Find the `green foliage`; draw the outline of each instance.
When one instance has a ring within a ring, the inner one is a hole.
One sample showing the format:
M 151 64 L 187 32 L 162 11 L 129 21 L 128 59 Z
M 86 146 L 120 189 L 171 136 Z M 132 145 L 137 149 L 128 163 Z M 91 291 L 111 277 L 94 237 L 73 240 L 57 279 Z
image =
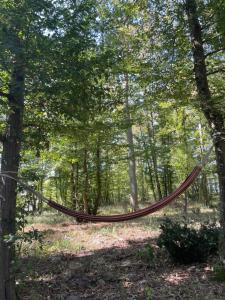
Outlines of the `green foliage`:
M 153 247 L 149 244 L 147 244 L 144 248 L 139 250 L 137 254 L 137 257 L 141 259 L 150 265 L 154 262 L 155 256 Z
M 35 240 L 36 241 L 39 243 L 41 249 L 42 245 L 43 235 L 39 230 L 33 228 L 33 229 L 26 232 L 19 232 L 13 235 L 13 234 L 8 235 L 4 236 L 4 240 L 8 245 L 10 247 L 15 244 L 17 255 L 19 255 L 21 254 L 21 250 L 24 243 L 32 244 Z
M 16 231 L 23 231 L 27 223 L 27 221 L 26 217 L 28 216 L 28 212 L 24 209 L 24 205 L 22 202 L 21 204 L 17 206 L 16 213 Z
M 213 269 L 214 279 L 219 282 L 225 282 L 225 266 L 224 264 L 222 265 L 216 265 Z
M 26 217 L 28 216 L 28 212 L 23 209 L 25 208 L 21 207 L 17 207 L 16 216 L 16 233 L 14 234 L 5 235 L 4 237 L 4 241 L 8 244 L 9 247 L 14 246 L 15 246 L 18 257 L 21 253 L 21 250 L 24 243 L 26 243 L 30 244 L 36 241 L 37 242 L 39 243 L 40 247 L 42 247 L 43 235 L 39 230 L 32 228 L 32 229 L 28 231 L 24 231 L 26 224 L 27 226 L 27 221 Z
M 202 225 L 199 230 L 189 227 L 185 224 L 181 224 L 176 222 L 172 222 L 170 219 L 166 219 L 160 226 L 162 232 L 159 237 L 158 242 L 159 247 L 165 247 L 169 253 L 172 259 L 176 262 L 184 264 L 188 264 L 196 262 L 205 262 L 209 255 L 216 253 L 218 249 L 219 229 L 216 225 L 210 224 Z
M 152 300 L 153 298 L 153 289 L 151 287 L 147 287 L 145 288 L 146 300 Z

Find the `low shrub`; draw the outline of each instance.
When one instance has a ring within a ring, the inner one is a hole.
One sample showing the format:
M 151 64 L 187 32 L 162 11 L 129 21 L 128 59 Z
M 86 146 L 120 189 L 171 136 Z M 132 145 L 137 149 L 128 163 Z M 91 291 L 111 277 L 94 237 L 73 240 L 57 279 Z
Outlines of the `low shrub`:
M 214 254 L 218 251 L 219 229 L 215 224 L 205 224 L 201 226 L 199 230 L 189 227 L 185 224 L 181 224 L 167 219 L 163 221 L 160 227 L 162 231 L 158 239 L 158 247 L 165 247 L 173 260 L 178 263 L 184 264 L 188 264 L 196 262 L 205 262 L 209 256 L 209 255 Z
M 146 262 L 146 263 L 151 264 L 153 263 L 155 258 L 154 251 L 153 247 L 149 244 L 147 244 L 144 248 L 139 250 L 137 255 L 138 257 L 139 258 Z
M 213 271 L 214 275 L 214 279 L 219 282 L 225 282 L 225 265 L 218 265 L 214 267 Z

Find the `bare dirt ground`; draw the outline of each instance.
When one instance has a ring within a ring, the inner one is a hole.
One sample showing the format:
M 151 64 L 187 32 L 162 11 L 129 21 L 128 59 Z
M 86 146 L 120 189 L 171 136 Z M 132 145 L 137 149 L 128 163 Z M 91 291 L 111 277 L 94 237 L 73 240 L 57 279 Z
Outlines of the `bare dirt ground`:
M 137 222 L 118 224 L 77 224 L 66 223 L 50 225 L 37 224 L 32 225 L 45 233 L 43 251 L 30 248 L 24 252 L 18 275 L 18 294 L 20 299 L 46 299 L 71 300 L 90 299 L 95 300 L 144 299 L 151 300 L 182 299 L 201 300 L 205 299 L 214 300 L 225 299 L 225 283 L 218 283 L 213 280 L 212 271 L 213 261 L 203 264 L 184 266 L 173 265 L 165 252 L 157 247 L 156 239 L 159 234 L 159 229 L 152 229 L 143 222 Z M 149 257 L 145 252 L 149 243 L 154 248 L 154 259 Z

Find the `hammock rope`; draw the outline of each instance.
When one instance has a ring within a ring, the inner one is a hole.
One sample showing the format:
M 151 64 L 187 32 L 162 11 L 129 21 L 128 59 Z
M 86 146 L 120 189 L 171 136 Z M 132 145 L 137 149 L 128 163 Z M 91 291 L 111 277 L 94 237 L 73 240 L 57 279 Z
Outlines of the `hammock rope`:
M 40 193 L 36 191 L 28 185 L 24 183 L 23 179 L 9 174 L 14 172 L 6 172 L 0 173 L 0 177 L 4 180 L 4 178 L 8 178 L 14 180 L 20 184 L 26 190 L 30 192 L 34 195 L 40 200 L 44 202 L 49 206 L 58 211 L 70 216 L 83 220 L 95 222 L 119 222 L 126 221 L 145 216 L 153 213 L 161 209 L 169 204 L 184 192 L 194 181 L 198 176 L 202 169 L 207 163 L 209 159 L 209 156 L 212 150 L 212 146 L 203 159 L 201 164 L 196 166 L 193 170 L 181 184 L 178 188 L 169 195 L 164 197 L 157 202 L 145 208 L 132 212 L 124 214 L 112 215 L 92 215 L 70 209 L 52 200 L 47 198 Z

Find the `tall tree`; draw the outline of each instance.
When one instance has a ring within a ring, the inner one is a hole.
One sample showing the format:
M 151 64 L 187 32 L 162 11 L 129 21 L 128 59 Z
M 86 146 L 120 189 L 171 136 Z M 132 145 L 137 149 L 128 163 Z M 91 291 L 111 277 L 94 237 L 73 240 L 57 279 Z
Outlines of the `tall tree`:
M 125 116 L 127 127 L 127 133 L 128 153 L 128 169 L 130 185 L 130 200 L 131 206 L 133 210 L 137 210 L 138 208 L 138 189 L 137 185 L 136 166 L 136 160 L 134 148 L 134 142 L 132 126 L 130 113 L 129 108 L 129 77 L 127 73 L 125 76 L 125 87 L 126 91 L 125 96 Z
M 225 115 L 222 103 L 218 105 L 215 100 L 214 96 L 209 87 L 208 74 L 206 64 L 206 55 L 203 44 L 204 44 L 203 38 L 202 27 L 200 23 L 200 18 L 196 0 L 186 0 L 186 11 L 188 18 L 189 27 L 192 44 L 192 51 L 193 55 L 195 79 L 200 106 L 208 122 L 211 129 L 215 148 L 220 188 L 220 200 L 221 208 L 220 221 L 222 229 L 220 243 L 220 251 L 221 261 L 225 261 L 225 123 Z
M 1 172 L 11 172 L 16 178 L 18 173 L 21 155 L 21 147 L 23 131 L 24 101 L 25 103 L 25 81 L 27 74 L 28 67 L 36 51 L 36 42 L 43 35 L 42 26 L 46 19 L 46 14 L 49 10 L 51 6 L 48 1 L 42 0 L 38 4 L 28 1 L 0 1 L 1 8 L 0 11 L 0 34 L 1 40 L 0 47 L 1 51 L 0 58 L 0 70 L 4 76 L 1 82 L 1 87 L 6 93 L 1 92 L 1 96 L 7 100 L 4 103 L 7 109 L 1 111 L 2 117 L 6 120 L 3 125 L 3 131 L 1 134 L 2 150 L 1 163 Z M 8 179 L 1 180 L 0 217 L 0 267 L 1 271 L 0 282 L 0 294 L 2 300 L 11 300 L 16 299 L 14 274 L 13 270 L 14 258 L 14 244 L 8 242 L 10 235 L 14 235 L 16 231 L 16 219 L 15 221 L 16 207 L 17 185 L 15 181 Z

